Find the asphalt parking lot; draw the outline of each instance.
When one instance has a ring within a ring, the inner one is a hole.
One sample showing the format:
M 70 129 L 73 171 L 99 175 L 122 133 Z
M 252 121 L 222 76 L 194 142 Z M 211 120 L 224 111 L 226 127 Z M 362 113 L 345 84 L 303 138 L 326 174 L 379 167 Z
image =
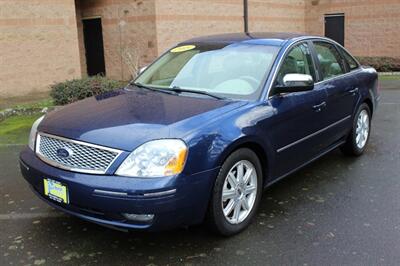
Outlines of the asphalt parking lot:
M 372 133 L 368 149 L 363 157 L 357 158 L 344 157 L 339 151 L 334 151 L 315 163 L 294 174 L 265 191 L 257 218 L 247 231 L 231 238 L 223 238 L 213 235 L 202 226 L 159 233 L 130 232 L 126 233 L 112 230 L 71 217 L 53 209 L 34 196 L 19 172 L 17 158 L 21 146 L 0 147 L 0 265 L 190 265 L 194 264 L 219 265 L 400 265 L 400 87 L 397 82 L 383 90 L 381 103 L 374 117 Z

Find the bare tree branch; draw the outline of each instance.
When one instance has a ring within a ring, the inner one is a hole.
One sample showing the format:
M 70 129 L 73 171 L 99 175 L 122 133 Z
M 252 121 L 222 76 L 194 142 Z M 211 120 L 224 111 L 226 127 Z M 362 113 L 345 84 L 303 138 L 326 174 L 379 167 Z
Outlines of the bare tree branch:
M 139 72 L 141 65 L 141 58 L 142 54 L 145 50 L 142 44 L 138 42 L 136 43 L 132 43 L 128 44 L 121 49 L 121 53 L 124 64 L 127 66 L 129 72 L 132 77 L 132 78 L 136 78 Z

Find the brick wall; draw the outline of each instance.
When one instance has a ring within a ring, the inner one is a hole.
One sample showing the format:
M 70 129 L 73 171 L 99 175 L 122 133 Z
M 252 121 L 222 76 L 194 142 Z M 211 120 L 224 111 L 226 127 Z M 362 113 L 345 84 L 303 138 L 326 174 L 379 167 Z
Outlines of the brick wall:
M 55 82 L 80 76 L 81 71 L 79 60 L 76 21 L 74 0 L 1 0 L 0 5 L 0 98 L 26 94 L 47 90 L 49 85 Z
M 305 33 L 305 0 L 248 0 L 249 10 L 249 31 L 256 32 L 298 32 Z
M 82 14 L 82 10 L 81 1 L 79 0 L 75 0 L 75 10 L 77 23 L 78 41 L 79 54 L 81 70 L 81 76 L 83 77 L 87 76 L 87 72 L 86 59 L 84 41 L 83 31 Z
M 308 0 L 306 6 L 306 31 L 312 34 L 320 35 L 324 35 L 324 14 L 341 13 L 345 13 L 345 45 L 354 55 L 365 56 L 379 56 L 400 57 L 400 37 L 399 33 L 400 23 L 400 1 L 398 0 L 337 0 L 324 0 L 314 1 Z
M 101 16 L 102 22 L 103 36 L 106 71 L 108 77 L 120 80 L 129 80 L 131 76 L 130 72 L 125 60 L 122 59 L 122 55 L 128 52 L 133 55 L 136 51 L 140 51 L 140 60 L 142 65 L 149 64 L 157 55 L 157 46 L 155 22 L 155 6 L 153 0 L 77 0 L 77 13 L 79 13 L 81 18 Z M 79 37 L 80 47 L 82 57 L 81 63 L 86 74 L 86 65 L 84 57 L 84 46 L 81 20 L 78 20 Z
M 243 0 L 156 0 L 156 16 L 158 43 L 158 52 L 161 53 L 173 45 L 181 41 L 198 36 L 232 32 L 239 32 L 243 31 Z
M 243 13 L 243 0 L 156 0 L 157 38 L 158 36 L 158 52 L 160 53 L 178 42 L 198 36 L 234 32 L 243 32 L 244 28 Z M 304 12 L 305 4 L 304 0 L 248 0 L 249 24 L 249 31 L 255 32 L 266 31 L 279 32 L 277 31 L 305 32 L 305 16 Z
M 101 17 L 102 21 L 106 68 L 107 76 L 115 79 L 130 80 L 131 74 L 122 57 L 125 52 L 132 54 L 139 52 L 141 65 L 146 65 L 167 49 L 179 42 L 196 36 L 243 31 L 243 0 L 18 0 L 0 0 L 0 98 L 47 90 L 51 83 L 86 75 L 85 51 L 83 37 L 82 18 Z M 337 13 L 345 13 L 345 45 L 354 55 L 371 56 L 391 56 L 400 57 L 400 39 L 398 31 L 400 27 L 400 0 L 249 0 L 249 28 L 250 32 L 273 31 L 306 32 L 310 34 L 324 35 L 324 14 Z

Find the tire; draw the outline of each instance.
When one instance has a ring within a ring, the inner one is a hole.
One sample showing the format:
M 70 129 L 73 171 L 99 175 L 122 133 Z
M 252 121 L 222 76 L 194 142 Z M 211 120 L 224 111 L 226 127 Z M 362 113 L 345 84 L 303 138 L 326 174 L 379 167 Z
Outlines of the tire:
M 261 164 L 259 159 L 253 151 L 247 148 L 241 148 L 232 153 L 224 162 L 219 172 L 214 185 L 206 217 L 206 221 L 213 231 L 224 236 L 230 236 L 238 233 L 248 227 L 255 215 L 262 196 L 263 180 Z M 226 196 L 224 200 L 222 199 L 223 191 Z M 242 173 L 243 178 L 240 179 L 240 173 Z M 249 170 L 251 174 L 246 175 Z M 231 209 L 231 212 L 227 212 Z
M 341 150 L 344 154 L 352 156 L 360 156 L 365 150 L 369 140 L 371 128 L 371 111 L 369 107 L 366 103 L 362 103 L 358 109 L 355 116 L 354 116 L 352 129 L 347 138 L 345 145 L 341 146 Z M 360 134 L 364 136 L 361 138 L 362 141 L 360 142 L 360 137 L 358 137 L 357 130 L 360 130 L 359 118 L 363 115 L 367 115 L 367 120 L 366 118 L 368 128 L 366 131 L 364 130 L 365 126 L 364 124 L 361 130 L 364 134 Z

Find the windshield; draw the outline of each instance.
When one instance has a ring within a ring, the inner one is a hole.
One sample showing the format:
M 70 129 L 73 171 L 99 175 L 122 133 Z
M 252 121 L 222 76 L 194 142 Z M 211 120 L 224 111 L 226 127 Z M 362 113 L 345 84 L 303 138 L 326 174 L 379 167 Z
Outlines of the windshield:
M 201 45 L 186 45 L 177 47 L 166 53 L 162 56 L 142 73 L 134 82 L 149 87 L 166 89 L 179 88 L 194 91 L 201 91 L 227 98 L 240 99 L 257 99 L 261 92 L 261 88 L 266 77 L 269 72 L 279 50 L 279 47 L 273 46 L 258 45 L 236 44 L 226 46 L 216 45 L 205 44 Z

